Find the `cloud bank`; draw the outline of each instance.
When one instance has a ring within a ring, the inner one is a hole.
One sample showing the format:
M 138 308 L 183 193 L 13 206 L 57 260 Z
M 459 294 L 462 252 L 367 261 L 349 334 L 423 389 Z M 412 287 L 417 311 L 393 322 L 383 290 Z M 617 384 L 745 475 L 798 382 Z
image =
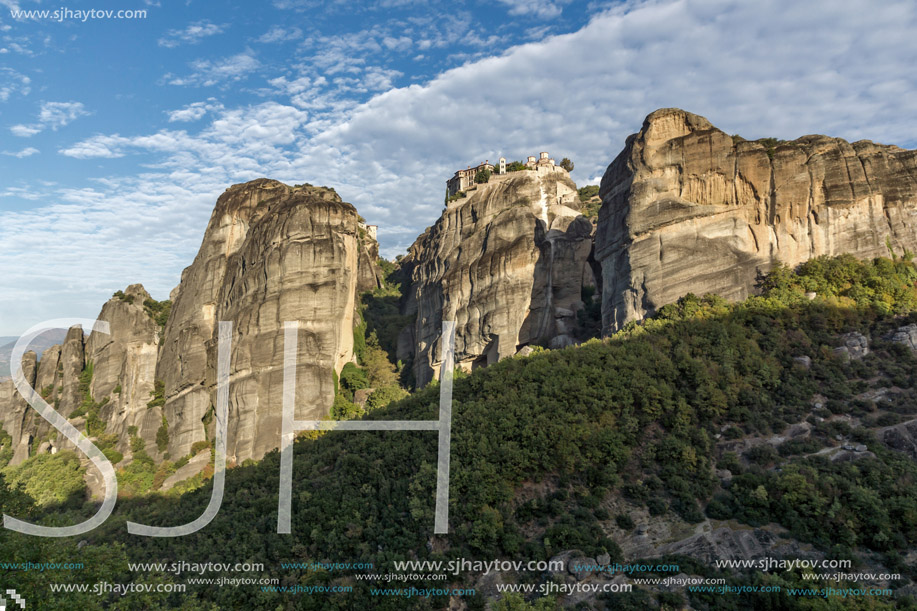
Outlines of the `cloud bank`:
M 92 190 L 69 191 L 49 186 L 32 193 L 42 202 L 56 201 L 28 212 L 0 214 L 0 239 L 5 244 L 0 263 L 9 273 L 0 296 L 0 312 L 16 321 L 55 315 L 92 315 L 107 293 L 139 280 L 163 299 L 196 251 L 214 200 L 228 185 L 262 176 L 332 186 L 380 229 L 384 255 L 395 256 L 440 215 L 446 178 L 458 167 L 502 155 L 514 160 L 541 150 L 576 161 L 575 180 L 581 185 L 600 174 L 651 110 L 675 105 L 705 116 L 724 130 L 751 138 L 770 136 L 789 138 L 816 133 L 914 146 L 917 136 L 910 100 L 917 98 L 917 82 L 909 76 L 917 62 L 917 7 L 913 3 L 842 0 L 831 2 L 685 0 L 626 2 L 597 15 L 582 30 L 522 45 L 443 73 L 424 83 L 390 90 L 391 77 L 377 70 L 373 86 L 369 67 L 348 61 L 340 46 L 319 42 L 307 67 L 298 62 L 269 74 L 249 50 L 226 60 L 202 60 L 192 65 L 192 74 L 169 79 L 170 84 L 196 87 L 241 82 L 256 70 L 265 78 L 259 93 L 266 100 L 230 109 L 209 99 L 167 113 L 168 127 L 133 134 L 99 134 L 60 148 L 62 154 L 91 165 L 100 159 L 136 159 L 140 172 L 129 178 L 98 177 Z M 382 44 L 412 49 L 417 43 L 393 38 Z M 57 304 L 69 296 L 75 312 L 61 312 Z M 366 101 L 355 101 L 351 91 L 371 92 Z M 285 35 L 269 30 L 265 41 L 280 41 Z M 56 287 L 53 301 L 40 285 Z

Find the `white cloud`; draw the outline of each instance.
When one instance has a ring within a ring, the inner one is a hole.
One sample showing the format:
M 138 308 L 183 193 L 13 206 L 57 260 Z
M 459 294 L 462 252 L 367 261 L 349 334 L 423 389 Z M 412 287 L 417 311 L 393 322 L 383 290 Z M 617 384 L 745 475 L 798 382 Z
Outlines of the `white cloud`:
M 222 33 L 228 26 L 228 24 L 216 24 L 205 21 L 189 24 L 185 29 L 177 29 L 169 30 L 166 35 L 158 40 L 159 46 L 170 48 L 178 47 L 184 44 L 196 44 L 207 37 Z
M 19 158 L 23 158 L 31 156 L 39 153 L 40 151 L 36 148 L 32 147 L 28 147 L 16 152 L 3 151 L 2 154 Z
M 54 131 L 67 125 L 78 118 L 90 114 L 81 102 L 43 102 L 41 106 L 35 123 L 29 124 L 17 124 L 10 128 L 11 133 L 20 137 L 29 137 L 50 128 Z
M 548 19 L 558 17 L 562 14 L 564 1 L 550 0 L 539 0 L 535 2 L 520 2 L 517 0 L 497 0 L 501 3 L 509 7 L 509 14 L 515 16 L 530 16 L 542 19 Z
M 383 91 L 362 103 L 339 93 L 387 77 L 364 63 L 343 64 L 339 73 L 324 75 L 295 67 L 271 77 L 264 93 L 281 99 L 243 107 L 215 109 L 185 130 L 154 130 L 150 133 L 99 135 L 66 147 L 63 154 L 86 158 L 143 154 L 147 169 L 139 177 L 98 180 L 90 191 L 62 191 L 51 186 L 26 213 L 0 212 L 0 269 L 22 270 L 3 280 L 0 302 L 4 320 L 32 320 L 71 296 L 87 316 L 96 312 L 105 293 L 141 280 L 162 294 L 178 282 L 180 270 L 192 260 L 216 196 L 229 184 L 267 175 L 285 181 L 332 185 L 370 221 L 379 225 L 384 254 L 393 257 L 440 214 L 444 182 L 458 166 L 503 154 L 512 160 L 543 149 L 576 161 L 575 179 L 582 184 L 596 180 L 650 111 L 674 105 L 704 115 L 728 133 L 786 138 L 815 133 L 915 146 L 917 135 L 910 100 L 917 98 L 917 83 L 910 76 L 917 59 L 917 5 L 903 1 L 878 4 L 862 1 L 798 3 L 792 0 L 761 0 L 751 3 L 658 0 L 624 3 L 597 15 L 580 31 L 508 49 L 504 54 L 453 69 L 424 84 Z M 53 299 L 35 289 L 37 276 L 48 286 L 64 286 Z M 100 298 L 93 302 L 74 287 L 73 277 Z M 11 182 L 2 194 L 20 198 L 11 189 L 22 186 Z M 346 56 L 349 40 L 335 49 Z M 327 56 L 331 66 L 339 66 L 341 58 Z M 316 56 L 320 44 L 305 51 Z
M 76 102 L 49 102 L 42 104 L 38 117 L 38 120 L 43 126 L 50 127 L 55 130 L 68 124 L 78 118 L 89 114 L 82 103 Z
M 262 43 L 280 43 L 300 39 L 304 33 L 297 27 L 285 28 L 278 26 L 274 26 L 256 40 Z
M 168 112 L 168 122 L 185 122 L 196 121 L 202 118 L 209 112 L 222 109 L 223 105 L 217 102 L 215 98 L 209 98 L 204 102 L 197 102 L 187 105 L 180 109 Z
M 10 130 L 13 135 L 20 137 L 29 137 L 41 132 L 42 128 L 38 125 L 30 125 L 18 124 L 11 127 Z
M 251 51 L 246 51 L 236 55 L 213 61 L 200 59 L 191 63 L 192 73 L 184 77 L 180 77 L 168 74 L 164 78 L 169 84 L 176 85 L 210 86 L 229 83 L 244 79 L 250 74 L 262 66 Z
M 132 152 L 158 153 L 168 155 L 159 166 L 176 169 L 192 167 L 214 167 L 226 173 L 241 172 L 284 157 L 283 146 L 292 144 L 296 138 L 297 132 L 306 122 L 309 113 L 294 107 L 271 102 L 267 102 L 254 106 L 220 111 L 207 127 L 194 136 L 183 130 L 161 130 L 151 135 L 127 137 L 119 135 L 97 135 L 59 151 L 63 155 L 81 159 L 122 157 Z
M 405 36 L 396 37 L 390 36 L 385 36 L 383 39 L 383 44 L 387 49 L 402 52 L 406 52 L 412 47 L 413 43 L 412 38 Z
M 0 67 L 0 102 L 6 102 L 9 98 L 15 94 L 26 96 L 30 93 L 30 87 L 31 79 L 15 70 L 7 67 Z

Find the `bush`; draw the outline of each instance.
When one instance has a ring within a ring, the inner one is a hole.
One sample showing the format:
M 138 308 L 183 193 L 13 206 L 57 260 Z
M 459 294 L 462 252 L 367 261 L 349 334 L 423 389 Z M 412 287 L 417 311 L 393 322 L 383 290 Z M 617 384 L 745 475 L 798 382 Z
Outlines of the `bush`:
M 26 494 L 33 498 L 38 505 L 63 504 L 73 499 L 81 504 L 85 494 L 85 487 L 83 479 L 84 470 L 80 466 L 80 460 L 74 452 L 66 450 L 53 455 L 49 454 L 41 454 L 34 456 L 17 466 L 5 470 L 6 479 L 12 489 L 21 484 Z
M 339 382 L 341 389 L 346 391 L 346 396 L 352 399 L 354 391 L 369 388 L 369 380 L 366 371 L 351 363 L 346 363 L 342 369 Z
M 135 435 L 131 435 L 130 440 L 130 447 L 133 454 L 144 451 L 145 449 L 145 441 L 140 437 Z
M 407 397 L 408 393 L 403 389 L 397 386 L 392 385 L 378 389 L 371 394 L 367 400 L 366 407 L 368 412 L 370 411 L 381 408 L 393 402 Z
M 114 465 L 118 464 L 122 461 L 124 457 L 122 453 L 118 451 L 113 448 L 108 448 L 104 450 L 103 449 L 103 453 L 110 462 Z
M 668 506 L 665 501 L 657 497 L 653 497 L 646 501 L 646 505 L 651 516 L 656 516 L 665 514 L 668 509 Z
M 149 316 L 153 319 L 160 328 L 164 328 L 168 320 L 171 310 L 172 303 L 168 300 L 162 301 L 157 301 L 152 299 L 148 299 L 143 302 L 144 309 Z
M 150 394 L 152 398 L 147 404 L 148 408 L 160 407 L 165 405 L 164 390 L 164 381 L 160 380 L 154 380 L 154 388 Z
M 618 526 L 622 529 L 626 531 L 632 530 L 635 526 L 633 519 L 627 514 L 620 514 L 615 517 L 615 521 Z
M 476 173 L 474 178 L 474 182 L 478 184 L 488 183 L 492 174 L 492 170 L 481 170 Z
M 360 407 L 340 394 L 336 394 L 330 412 L 331 418 L 335 420 L 350 420 L 359 417 L 365 413 Z
M 190 449 L 190 454 L 192 457 L 197 455 L 197 454 L 205 449 L 210 449 L 211 445 L 208 441 L 202 440 L 193 443 Z
M 169 442 L 168 422 L 167 421 L 165 415 L 163 415 L 161 425 L 157 431 L 156 438 L 156 443 L 158 450 L 162 453 L 167 449 Z

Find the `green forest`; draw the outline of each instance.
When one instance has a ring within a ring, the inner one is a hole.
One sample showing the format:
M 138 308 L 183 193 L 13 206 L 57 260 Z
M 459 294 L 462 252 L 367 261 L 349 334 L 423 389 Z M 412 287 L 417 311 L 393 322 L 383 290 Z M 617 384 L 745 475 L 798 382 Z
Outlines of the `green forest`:
M 0 529 L 0 559 L 9 562 L 82 562 L 85 568 L 68 574 L 0 569 L 0 583 L 14 578 L 21 595 L 54 609 L 231 609 L 358 609 L 380 583 L 356 579 L 353 573 L 282 568 L 284 562 L 372 562 L 376 573 L 390 572 L 396 560 L 498 559 L 546 560 L 568 550 L 628 563 L 619 543 L 647 514 L 690 528 L 707 520 L 748 529 L 770 524 L 826 558 L 849 559 L 856 570 L 901 573 L 892 596 L 839 599 L 787 595 L 788 587 L 841 587 L 845 584 L 803 580 L 802 569 L 768 573 L 722 570 L 685 556 L 668 557 L 690 575 L 725 578 L 729 585 L 780 585 L 783 592 L 725 595 L 643 589 L 597 599 L 609 609 L 895 609 L 917 609 L 906 587 L 917 575 L 911 556 L 917 542 L 917 460 L 886 445 L 879 434 L 883 429 L 917 418 L 917 357 L 907 346 L 890 338 L 899 327 L 917 322 L 917 270 L 909 254 L 863 262 L 849 256 L 815 259 L 794 269 L 779 265 L 759 278 L 755 295 L 733 304 L 713 295 L 689 295 L 609 337 L 561 350 L 541 350 L 456 376 L 453 407 L 450 534 L 432 535 L 437 443 L 436 432 L 335 432 L 303 434 L 295 444 L 292 535 L 276 535 L 279 453 L 229 469 L 221 511 L 207 527 L 191 536 L 165 540 L 127 535 L 125 521 L 165 526 L 187 523 L 201 514 L 210 497 L 211 483 L 203 477 L 197 489 L 170 495 L 132 490 L 102 527 L 80 538 L 38 539 Z M 397 269 L 390 266 L 388 287 L 366 295 L 356 336 L 358 364 L 343 368 L 332 417 L 395 420 L 429 420 L 438 418 L 438 383 L 411 392 L 410 364 L 394 362 L 394 343 L 405 322 L 398 309 Z M 267 592 L 255 587 L 190 586 L 185 594 L 98 595 L 91 593 L 50 593 L 49 584 L 57 581 L 166 583 L 177 579 L 167 571 L 130 572 L 127 562 L 263 562 L 261 577 L 277 578 L 282 586 L 347 585 L 350 593 L 313 595 Z M 0 470 L 0 504 L 8 515 L 49 525 L 73 524 L 93 514 L 95 507 L 74 484 L 74 455 L 63 452 Z M 449 606 L 448 596 L 425 598 L 372 598 L 376 609 L 437 609 Z M 554 609 L 554 598 L 507 596 L 499 609 Z M 849 333 L 867 338 L 870 352 L 860 358 L 844 348 Z M 542 583 L 551 575 L 523 573 L 507 578 Z M 474 575 L 459 574 L 450 585 L 475 588 Z M 486 596 L 465 597 L 468 609 L 485 609 Z M 442 587 L 443 582 L 404 582 L 403 586 Z

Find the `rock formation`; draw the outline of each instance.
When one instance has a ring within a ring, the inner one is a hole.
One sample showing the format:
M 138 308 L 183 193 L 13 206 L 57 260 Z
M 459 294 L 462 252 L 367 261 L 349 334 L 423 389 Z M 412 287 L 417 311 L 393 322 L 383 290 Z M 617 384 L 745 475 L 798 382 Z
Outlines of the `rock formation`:
M 440 355 L 440 337 L 443 320 L 456 320 L 456 361 L 467 370 L 515 354 L 520 347 L 537 341 L 558 346 L 571 344 L 576 312 L 581 306 L 581 286 L 593 284 L 592 270 L 587 261 L 591 251 L 592 222 L 580 215 L 576 187 L 563 168 L 543 166 L 538 169 L 492 176 L 489 183 L 477 186 L 467 197 L 449 203 L 438 222 L 416 240 L 403 264 L 411 270 L 412 288 L 406 307 L 407 313 L 418 315 L 413 329 L 404 333 L 399 344 L 415 344 L 414 373 L 420 386 L 432 379 L 438 370 Z
M 353 326 L 359 288 L 371 289 L 375 273 L 375 241 L 360 232 L 361 219 L 352 205 L 343 202 L 333 190 L 308 186 L 293 187 L 264 179 L 232 187 L 219 198 L 195 261 L 183 272 L 166 329 L 156 375 L 164 384 L 166 402 L 164 412 L 169 429 L 169 453 L 173 458 L 188 454 L 193 443 L 213 438 L 218 321 L 233 322 L 228 450 L 229 460 L 257 459 L 279 445 L 283 380 L 283 322 L 300 321 L 296 419 L 324 417 L 334 400 L 333 371 L 339 373 L 344 364 L 353 358 Z
M 109 322 L 110 334 L 93 333 L 87 338 L 78 326 L 69 331 L 62 345 L 47 349 L 39 363 L 33 351 L 26 354 L 23 365 L 27 380 L 65 417 L 75 412 L 87 396 L 80 379 L 91 364 L 92 374 L 88 389 L 94 415 L 105 423 L 105 434 L 117 438 L 114 448 L 129 458 L 133 426 L 153 459 L 177 459 L 190 453 L 193 443 L 213 439 L 212 409 L 215 404 L 217 322 L 233 322 L 228 457 L 236 461 L 259 457 L 279 445 L 282 383 L 283 322 L 300 321 L 296 419 L 324 417 L 334 400 L 334 376 L 353 356 L 353 326 L 359 292 L 373 289 L 380 281 L 377 242 L 362 230 L 363 222 L 352 205 L 343 202 L 333 190 L 308 186 L 291 187 L 265 178 L 229 188 L 218 200 L 195 261 L 183 272 L 181 284 L 173 292 L 172 314 L 163 330 L 145 304 L 151 298 L 141 285 L 132 285 L 106 303 L 97 318 Z M 71 446 L 18 395 L 11 381 L 0 383 L 0 424 L 12 438 L 15 465 L 39 450 L 52 451 Z M 167 448 L 159 452 L 156 435 L 163 426 L 168 432 Z M 83 430 L 88 414 L 76 414 L 70 421 Z
M 641 318 L 688 293 L 715 293 L 734 300 L 745 298 L 754 287 L 757 272 L 769 270 L 777 260 L 793 265 L 820 255 L 848 253 L 864 258 L 917 249 L 917 152 L 861 141 L 853 143 L 814 134 L 791 142 L 745 141 L 722 132 L 702 117 L 677 109 L 662 109 L 648 115 L 640 132 L 627 138 L 626 147 L 607 168 L 601 183 L 602 206 L 595 241 L 595 258 L 601 263 L 603 280 L 603 328 L 610 333 L 629 321 Z

